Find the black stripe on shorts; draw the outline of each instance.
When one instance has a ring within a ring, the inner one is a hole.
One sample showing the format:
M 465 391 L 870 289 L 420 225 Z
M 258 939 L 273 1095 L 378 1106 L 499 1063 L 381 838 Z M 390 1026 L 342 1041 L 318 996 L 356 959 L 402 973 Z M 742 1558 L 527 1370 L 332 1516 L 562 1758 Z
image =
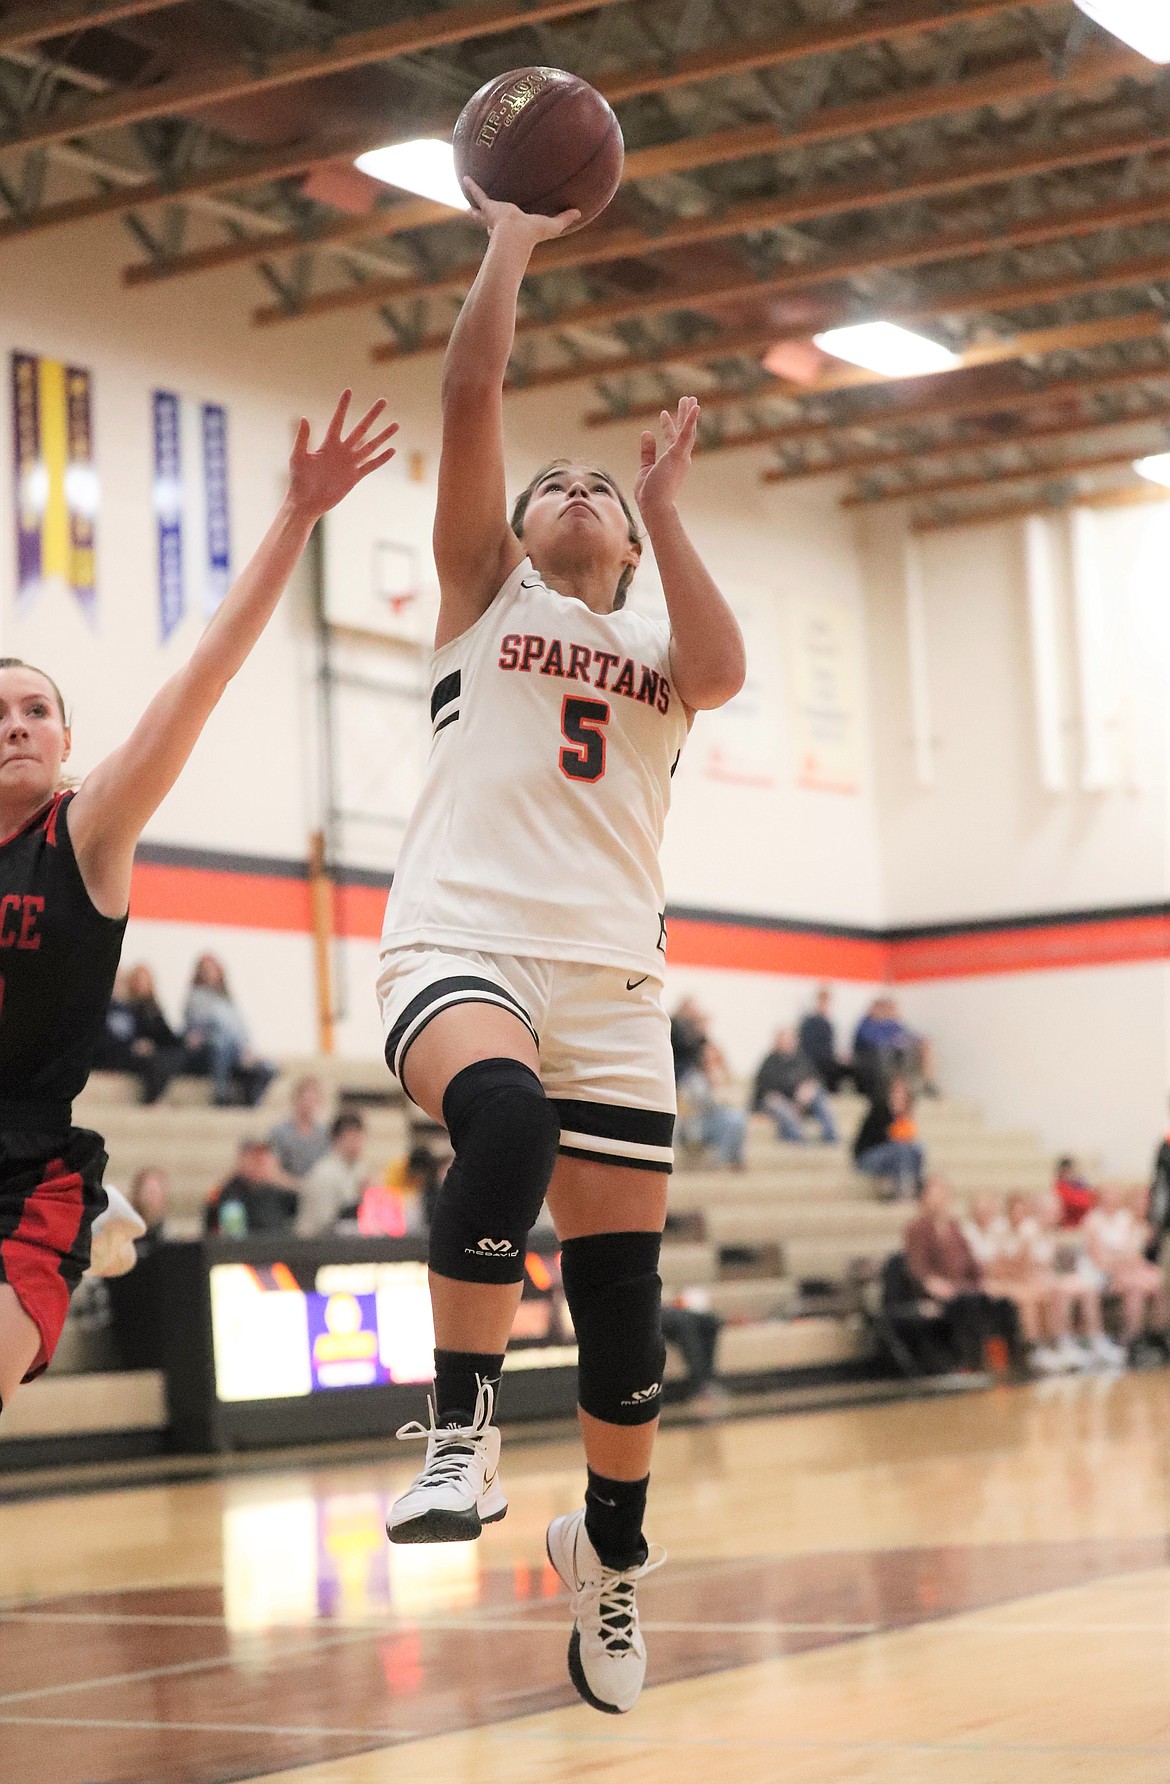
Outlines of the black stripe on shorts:
M 487 978 L 470 975 L 453 975 L 435 981 L 412 999 L 391 1030 L 386 1040 L 385 1055 L 389 1068 L 400 1078 L 403 1061 L 410 1045 L 441 1010 L 463 1003 L 489 1003 L 504 1006 L 524 1023 L 538 1046 L 539 1038 L 530 1016 L 516 997 L 506 988 Z
M 560 1153 L 600 1163 L 668 1174 L 672 1171 L 672 1143 L 675 1118 L 672 1113 L 607 1103 L 552 1098 L 561 1126 Z M 606 1147 L 605 1141 L 616 1142 L 613 1146 Z

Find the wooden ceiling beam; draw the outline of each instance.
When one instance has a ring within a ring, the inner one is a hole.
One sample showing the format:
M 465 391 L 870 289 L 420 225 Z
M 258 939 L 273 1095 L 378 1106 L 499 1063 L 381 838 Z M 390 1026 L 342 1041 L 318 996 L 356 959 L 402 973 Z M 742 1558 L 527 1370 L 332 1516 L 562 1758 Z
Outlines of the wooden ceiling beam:
M 1044 144 L 1021 153 L 969 160 L 896 184 L 887 179 L 852 186 L 836 180 L 810 191 L 732 205 L 710 216 L 681 219 L 650 231 L 631 225 L 591 230 L 583 239 L 574 236 L 538 252 L 534 270 L 647 255 L 749 232 L 802 224 L 820 218 L 932 198 L 1056 170 L 1064 170 L 1154 153 L 1170 147 L 1170 131 L 1156 134 L 1144 130 L 1079 141 Z M 341 247 L 357 241 L 387 238 L 424 224 L 451 220 L 449 207 L 431 203 L 425 216 L 418 212 L 416 206 L 397 204 L 364 215 L 331 217 L 312 228 L 256 237 L 126 267 L 122 280 L 131 287 L 270 258 L 276 254 Z
M 1125 204 L 1097 207 L 1057 219 L 1028 220 L 993 237 L 983 231 L 963 237 L 939 237 L 884 253 L 874 249 L 862 255 L 837 255 L 809 267 L 787 268 L 770 276 L 665 288 L 650 296 L 609 298 L 575 305 L 550 318 L 541 315 L 520 320 L 515 331 L 517 339 L 609 326 L 623 321 L 687 310 L 707 311 L 725 304 L 814 291 L 869 271 L 937 264 L 1006 246 L 1070 239 L 1112 227 L 1122 214 L 1145 221 L 1170 214 L 1170 190 Z M 1114 288 L 1159 269 L 1158 278 L 1170 278 L 1170 259 L 1164 254 L 1122 262 L 1098 275 L 1084 274 L 1005 287 L 951 294 L 922 303 L 881 306 L 884 318 L 901 321 L 1046 301 L 1075 292 Z M 352 289 L 362 304 L 455 295 L 465 288 L 469 269 L 461 266 L 439 280 L 371 281 Z M 265 305 L 253 311 L 254 324 L 271 326 L 354 307 L 354 296 L 346 290 L 320 294 L 292 313 L 280 305 Z M 439 329 L 408 350 L 391 343 L 374 348 L 375 359 L 387 361 L 437 351 L 444 345 L 449 331 Z M 826 313 L 812 332 L 848 319 L 852 301 L 845 295 L 826 305 Z
M 1078 59 L 1056 76 L 1041 58 L 1014 63 L 988 77 L 943 84 L 916 92 L 818 112 L 806 127 L 787 133 L 772 124 L 734 133 L 687 139 L 686 166 L 701 166 L 708 151 L 714 161 L 871 132 L 906 122 L 911 117 L 938 117 L 992 104 L 997 93 L 1014 100 L 1045 96 L 1065 88 L 1075 89 L 1149 70 L 1150 65 L 1126 52 L 1108 52 Z M 26 218 L 0 221 L 0 239 L 115 214 L 156 202 L 193 197 L 283 175 L 281 171 L 266 172 L 266 159 L 287 174 L 303 172 L 341 157 L 351 158 L 385 139 L 366 132 L 349 140 L 299 144 L 267 156 L 245 155 L 226 159 L 213 168 L 177 181 L 145 180 L 131 189 L 43 207 Z M 654 158 L 672 150 L 672 144 L 632 153 L 626 159 L 627 178 L 638 177 L 639 165 L 649 174 L 660 170 Z M 502 14 L 506 9 L 496 4 L 463 7 L 428 19 Z M 0 149 L 11 139 L 32 145 L 28 136 L 18 139 L 0 138 Z M 149 90 L 157 99 L 159 88 Z
M 1170 401 L 1153 405 L 1141 414 L 1105 420 L 1082 417 L 991 439 L 953 439 L 925 448 L 875 452 L 805 465 L 793 469 L 771 468 L 761 473 L 761 482 L 783 485 L 831 475 L 858 475 L 930 462 L 1086 435 L 1163 424 L 1170 420 Z
M 1153 310 L 1124 316 L 1100 318 L 1090 322 L 1025 332 L 1005 339 L 975 344 L 962 353 L 953 369 L 922 377 L 896 379 L 839 362 L 830 362 L 823 375 L 804 384 L 778 378 L 749 390 L 722 387 L 700 394 L 704 411 L 781 399 L 789 401 L 857 390 L 879 389 L 893 393 L 923 388 L 942 389 L 958 372 L 1063 351 L 1073 351 L 1163 337 L 1169 324 L 1159 312 Z M 622 413 L 599 409 L 584 416 L 585 426 L 599 428 L 656 419 L 663 405 L 659 401 L 628 406 Z M 868 418 L 882 415 L 884 411 L 876 409 L 841 416 L 832 425 L 843 427 L 872 424 Z
M 770 38 L 746 38 L 719 49 L 705 49 L 606 78 L 604 91 L 612 104 L 647 93 L 665 91 L 716 78 L 778 67 L 810 56 L 843 51 L 881 41 L 893 42 L 965 21 L 972 22 L 1018 8 L 1020 0 L 962 0 L 955 6 L 933 0 L 887 0 L 835 21 L 811 23 Z
M 843 498 L 840 505 L 847 509 L 865 506 L 885 505 L 896 501 L 919 500 L 946 494 L 957 494 L 1011 483 L 1051 481 L 1084 472 L 1127 464 L 1135 455 L 1131 452 L 1109 452 L 1042 466 L 1008 470 L 993 469 L 983 474 L 947 479 L 877 495 L 852 494 Z
M 56 3 L 40 2 L 17 6 L 0 22 L 0 56 L 51 39 L 186 4 L 188 0 L 60 0 Z
M 341 32 L 327 48 L 301 48 L 210 67 L 140 88 L 123 88 L 84 103 L 68 103 L 0 135 L 0 149 L 43 146 L 95 131 L 110 129 L 165 116 L 187 115 L 200 109 L 434 48 L 499 35 L 515 29 L 628 2 L 624 0 L 472 0 L 468 3 L 366 30 Z
M 845 105 L 829 106 L 813 111 L 804 123 L 791 128 L 772 122 L 730 128 L 628 152 L 624 178 L 636 181 L 762 155 L 782 152 L 992 106 L 1042 99 L 1064 91 L 1089 89 L 1129 77 L 1150 81 L 1157 75 L 1154 65 L 1130 50 L 1110 48 L 1082 55 L 1057 72 L 1044 57 L 1028 58 L 1002 66 L 992 72 L 951 83 L 915 86 L 912 90 Z
M 947 515 L 911 520 L 910 532 L 920 534 L 990 524 L 1006 520 L 1049 515 L 1080 507 L 1105 510 L 1170 501 L 1170 489 L 1161 489 L 1145 483 L 1138 485 L 1126 485 L 1093 491 L 1077 491 L 1070 500 L 1056 499 L 1045 501 L 1042 497 Z
M 937 394 L 920 403 L 889 406 L 823 420 L 797 422 L 764 429 L 746 430 L 720 441 L 714 450 L 793 445 L 855 432 L 894 429 L 932 420 L 957 420 L 995 413 L 1022 413 L 1054 403 L 1170 380 L 1170 361 L 1162 366 L 1129 366 L 1083 378 L 1063 379 L 1038 387 L 1001 388 L 965 396 Z

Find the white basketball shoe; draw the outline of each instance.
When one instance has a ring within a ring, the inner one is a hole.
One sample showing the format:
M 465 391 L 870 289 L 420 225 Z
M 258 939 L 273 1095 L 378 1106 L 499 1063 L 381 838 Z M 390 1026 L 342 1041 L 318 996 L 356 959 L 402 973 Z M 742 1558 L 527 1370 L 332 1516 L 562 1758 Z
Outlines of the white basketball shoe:
M 397 1431 L 399 1441 L 427 1440 L 426 1462 L 408 1490 L 393 1505 L 387 1525 L 387 1536 L 395 1543 L 464 1542 L 479 1538 L 483 1525 L 503 1519 L 509 1506 L 498 1479 L 501 1438 L 499 1429 L 491 1423 L 495 1395 L 491 1383 L 480 1380 L 473 1423 L 466 1427 L 437 1427 L 433 1400 L 429 1402 L 430 1420 L 428 1427 L 414 1420 Z
M 635 1592 L 638 1580 L 664 1563 L 665 1550 L 655 1549 L 642 1564 L 621 1571 L 604 1566 L 585 1529 L 585 1511 L 580 1510 L 554 1519 L 547 1530 L 546 1547 L 550 1561 L 572 1596 L 573 1629 L 568 1648 L 568 1667 L 573 1684 L 584 1701 L 604 1713 L 617 1714 L 632 1710 L 640 1694 L 646 1669 L 646 1648 L 639 1626 Z

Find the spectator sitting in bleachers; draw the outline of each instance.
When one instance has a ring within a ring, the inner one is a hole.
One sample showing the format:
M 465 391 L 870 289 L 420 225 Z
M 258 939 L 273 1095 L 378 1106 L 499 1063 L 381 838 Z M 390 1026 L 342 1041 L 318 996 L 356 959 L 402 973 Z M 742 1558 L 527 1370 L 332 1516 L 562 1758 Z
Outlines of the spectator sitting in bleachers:
M 906 1199 L 916 1194 L 922 1185 L 926 1154 L 918 1140 L 908 1085 L 902 1078 L 894 1078 L 887 1091 L 874 1097 L 853 1141 L 853 1156 L 857 1170 L 891 1187 L 886 1191 L 892 1199 Z
M 1168 1352 L 1167 1328 L 1170 1321 L 1165 1284 L 1160 1268 L 1145 1257 L 1150 1235 L 1144 1209 L 1140 1214 L 1134 1205 L 1135 1195 L 1114 1185 L 1102 1186 L 1097 1206 L 1085 1217 L 1083 1227 L 1084 1241 L 1091 1259 L 1105 1275 L 1107 1291 L 1119 1295 L 1122 1306 L 1122 1340 L 1129 1349 L 1131 1360 L 1143 1361 L 1149 1338 L 1165 1356 Z
M 1166 1131 L 1155 1157 L 1149 1192 L 1149 1216 L 1151 1237 L 1146 1257 L 1161 1267 L 1168 1295 L 1170 1297 L 1170 1131 Z
M 709 1037 L 709 1019 L 693 998 L 685 998 L 670 1018 L 670 1036 L 676 1084 L 680 1083 L 688 1073 L 701 1069 L 702 1054 Z
M 946 1319 L 950 1338 L 963 1368 L 979 1370 L 985 1367 L 985 1350 L 989 1339 L 1000 1340 L 1009 1360 L 1020 1360 L 1019 1321 L 1012 1300 L 985 1292 L 982 1271 L 952 1210 L 948 1183 L 936 1176 L 927 1181 L 920 1196 L 919 1211 L 905 1230 L 903 1245 L 908 1270 L 924 1296 L 935 1303 Z
M 417 1197 L 422 1230 L 428 1232 L 432 1223 L 439 1193 L 451 1158 L 444 1159 L 426 1141 L 416 1140 L 406 1159 L 406 1182 Z
M 1110 1369 L 1123 1367 L 1128 1356 L 1124 1347 L 1118 1344 L 1104 1331 L 1102 1301 L 1105 1277 L 1089 1257 L 1081 1231 L 1061 1228 L 1061 1204 L 1054 1193 L 1046 1193 L 1029 1205 L 1034 1233 L 1031 1243 L 1038 1259 L 1052 1272 L 1055 1296 L 1054 1328 L 1060 1345 L 1066 1337 L 1072 1339 L 1074 1322 L 1079 1328 L 1079 1338 L 1092 1366 Z
M 144 1221 L 147 1230 L 136 1243 L 140 1255 L 166 1241 L 169 1237 L 167 1212 L 170 1192 L 169 1180 L 166 1171 L 156 1166 L 145 1166 L 136 1173 L 132 1181 L 128 1196 L 131 1205 Z
M 722 1094 L 731 1080 L 722 1052 L 709 1040 L 703 1046 L 698 1065 L 687 1072 L 678 1082 L 678 1137 L 681 1145 L 694 1148 L 709 1147 L 716 1155 L 718 1163 L 738 1170 L 744 1168 L 744 1149 L 747 1127 L 747 1112 L 730 1104 Z
M 862 1094 L 872 1099 L 885 1090 L 894 1077 L 904 1077 L 915 1091 L 936 1096 L 933 1056 L 930 1042 L 910 1029 L 901 1021 L 894 998 L 884 994 L 874 1000 L 857 1026 L 853 1041 L 852 1072 L 857 1087 Z
M 228 1237 L 239 1237 L 254 1233 L 293 1231 L 299 1204 L 298 1192 L 287 1185 L 271 1147 L 264 1140 L 246 1139 L 239 1146 L 235 1168 L 231 1175 L 211 1192 L 205 1211 L 205 1231 Z
M 299 1079 L 293 1087 L 291 1114 L 270 1129 L 267 1138 L 286 1176 L 298 1181 L 306 1176 L 329 1151 L 331 1139 L 330 1130 L 321 1119 L 325 1104 L 325 1096 L 320 1080 L 310 1075 Z
M 157 1103 L 173 1076 L 186 1068 L 188 1057 L 181 1041 L 169 1027 L 154 994 L 153 976 L 148 967 L 140 966 L 118 973 L 106 1017 L 104 1034 L 95 1057 L 95 1069 L 130 1074 L 139 1080 L 143 1105 Z
M 835 1093 L 851 1074 L 851 1062 L 838 1055 L 835 1028 L 830 1014 L 831 990 L 826 984 L 817 989 L 813 1010 L 806 1013 L 800 1022 L 798 1036 L 800 1048 L 810 1060 L 822 1086 L 831 1093 Z
M 204 954 L 196 965 L 184 1013 L 185 1040 L 207 1062 L 212 1080 L 213 1100 L 218 1106 L 237 1104 L 253 1107 L 259 1103 L 276 1072 L 274 1067 L 253 1054 L 245 1020 L 230 996 L 222 963 L 213 955 Z
M 332 1231 L 341 1220 L 356 1221 L 358 1208 L 370 1174 L 364 1163 L 367 1134 L 365 1121 L 359 1112 L 344 1109 L 336 1117 L 326 1135 L 326 1150 L 317 1159 L 299 1184 L 300 1206 L 296 1224 L 299 1236 L 313 1236 Z
M 1015 1304 L 1030 1369 L 1047 1375 L 1090 1366 L 1093 1360 L 1087 1350 L 1074 1343 L 1068 1331 L 1067 1314 L 1040 1230 L 1030 1211 L 1026 1196 L 1009 1196 L 1006 1212 L 1000 1212 L 997 1197 L 982 1193 L 973 1198 L 968 1218 L 961 1223 L 964 1236 L 981 1270 L 984 1290 L 990 1295 L 1009 1299 Z
M 1066 1155 L 1057 1160 L 1053 1188 L 1061 1208 L 1061 1226 L 1067 1229 L 1078 1227 L 1097 1203 L 1097 1193 L 1078 1172 L 1075 1159 Z
M 714 1417 L 724 1410 L 728 1402 L 727 1392 L 715 1381 L 715 1363 L 718 1338 L 724 1322 L 709 1306 L 709 1297 L 703 1289 L 689 1289 L 665 1301 L 661 1310 L 663 1340 L 678 1350 L 688 1371 L 683 1391 L 687 1406 L 701 1417 Z
M 821 1141 L 834 1144 L 838 1136 L 825 1089 L 811 1060 L 800 1046 L 793 1027 L 783 1027 L 775 1034 L 771 1050 L 762 1060 L 755 1077 L 750 1105 L 752 1112 L 765 1112 L 773 1118 L 778 1138 L 797 1143 L 806 1141 L 804 1120 L 811 1117 L 819 1125 Z
M 424 1216 L 421 1196 L 416 1190 L 407 1159 L 398 1158 L 388 1166 L 381 1181 L 368 1183 L 363 1192 L 357 1212 L 358 1231 L 368 1235 L 377 1234 L 401 1238 L 420 1236 L 426 1232 L 428 1224 Z

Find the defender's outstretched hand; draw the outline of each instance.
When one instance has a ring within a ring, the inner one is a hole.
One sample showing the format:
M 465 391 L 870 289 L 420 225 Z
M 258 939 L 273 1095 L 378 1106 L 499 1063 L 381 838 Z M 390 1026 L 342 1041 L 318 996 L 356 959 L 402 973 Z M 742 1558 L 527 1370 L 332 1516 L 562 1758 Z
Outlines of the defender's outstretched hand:
M 289 500 L 297 511 L 317 518 L 338 504 L 363 478 L 393 457 L 395 449 L 386 445 L 399 429 L 394 422 L 371 437 L 370 430 L 388 405 L 380 398 L 347 435 L 342 434 L 352 394 L 351 390 L 344 390 L 318 449 L 309 450 L 310 425 L 307 419 L 300 419 L 289 467 Z
M 635 483 L 635 498 L 644 520 L 650 525 L 654 515 L 674 505 L 689 468 L 695 440 L 700 408 L 697 398 L 688 396 L 680 399 L 675 417 L 665 410 L 660 414 L 665 449 L 660 457 L 655 436 L 651 430 L 644 431 L 641 438 L 641 464 Z
M 486 228 L 490 236 L 503 223 L 534 246 L 543 241 L 554 239 L 580 219 L 580 210 L 570 209 L 554 216 L 526 212 L 508 202 L 491 200 L 475 182 L 468 177 L 463 182 L 465 191 L 470 201 L 472 217 Z

